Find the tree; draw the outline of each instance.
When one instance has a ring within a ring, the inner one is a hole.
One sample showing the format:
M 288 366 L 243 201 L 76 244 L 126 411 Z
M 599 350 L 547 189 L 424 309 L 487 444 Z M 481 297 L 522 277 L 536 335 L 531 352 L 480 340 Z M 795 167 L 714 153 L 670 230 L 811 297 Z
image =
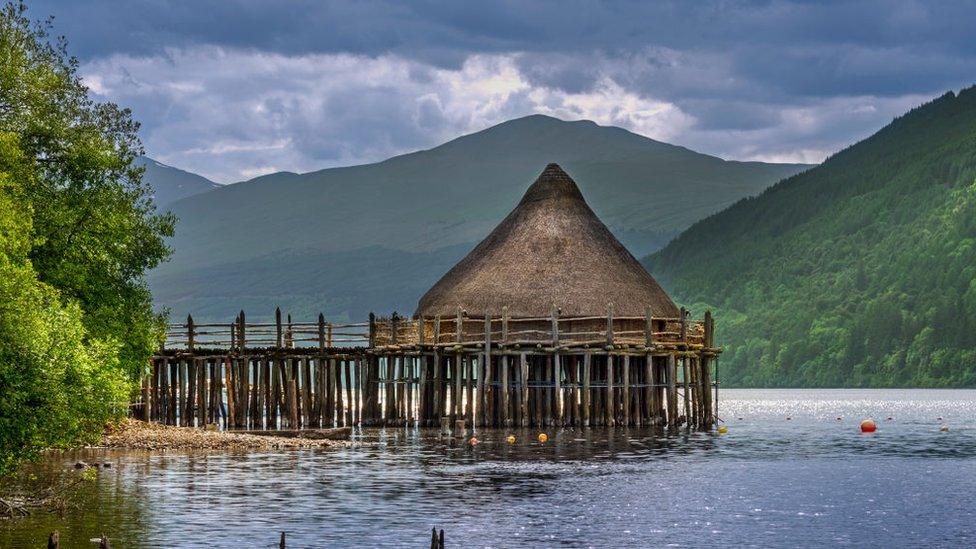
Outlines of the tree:
M 144 274 L 169 255 L 163 238 L 173 234 L 174 217 L 156 214 L 149 187 L 141 181 L 142 170 L 132 163 L 142 150 L 130 112 L 113 104 L 94 102 L 77 73 L 78 61 L 68 55 L 65 40 L 49 41 L 51 22 L 31 23 L 23 3 L 8 3 L 0 11 L 0 313 L 0 475 L 19 457 L 26 457 L 43 447 L 68 445 L 98 435 L 104 421 L 121 412 L 134 382 L 144 371 L 150 354 L 160 341 L 165 319 L 153 313 Z

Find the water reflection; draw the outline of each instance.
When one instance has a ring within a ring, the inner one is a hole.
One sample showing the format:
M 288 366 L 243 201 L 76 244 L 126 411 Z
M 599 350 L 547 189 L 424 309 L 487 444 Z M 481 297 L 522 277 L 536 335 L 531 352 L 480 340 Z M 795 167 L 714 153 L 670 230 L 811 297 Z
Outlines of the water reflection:
M 290 546 L 425 547 L 431 527 L 445 528 L 448 544 L 455 546 L 568 546 L 747 545 L 778 546 L 970 544 L 976 540 L 967 518 L 975 509 L 971 496 L 976 485 L 976 391 L 742 391 L 724 390 L 720 413 L 730 429 L 727 435 L 684 433 L 671 437 L 653 429 L 546 430 L 551 440 L 539 444 L 536 430 L 479 430 L 477 445 L 438 436 L 435 430 L 397 429 L 359 431 L 353 448 L 272 453 L 149 453 L 93 451 L 51 460 L 37 467 L 38 475 L 80 459 L 112 461 L 117 466 L 101 473 L 84 506 L 64 517 L 35 517 L 0 527 L 0 546 L 40 546 L 50 529 L 59 528 L 66 546 L 86 546 L 88 539 L 104 531 L 122 547 L 274 547 L 280 530 L 289 532 Z M 879 432 L 861 436 L 856 424 L 869 415 L 879 421 Z M 941 422 L 951 425 L 948 433 L 937 430 Z M 514 445 L 504 440 L 510 433 L 518 438 Z

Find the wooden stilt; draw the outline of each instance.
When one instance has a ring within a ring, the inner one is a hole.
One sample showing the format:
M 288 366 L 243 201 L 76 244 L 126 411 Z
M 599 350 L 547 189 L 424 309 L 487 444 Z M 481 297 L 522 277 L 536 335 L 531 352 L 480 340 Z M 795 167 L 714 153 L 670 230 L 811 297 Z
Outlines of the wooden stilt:
M 519 357 L 520 361 L 520 381 L 521 385 L 520 390 L 521 401 L 520 410 L 522 427 L 528 427 L 529 417 L 529 367 L 526 353 L 520 353 Z

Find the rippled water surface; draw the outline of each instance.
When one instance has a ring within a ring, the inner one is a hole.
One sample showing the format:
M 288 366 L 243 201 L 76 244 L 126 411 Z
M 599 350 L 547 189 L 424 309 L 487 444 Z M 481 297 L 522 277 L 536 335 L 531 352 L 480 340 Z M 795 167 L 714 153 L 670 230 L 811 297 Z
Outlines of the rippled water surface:
M 442 440 L 433 432 L 400 429 L 360 433 L 361 444 L 346 449 L 265 453 L 147 453 L 94 451 L 83 458 L 111 461 L 115 467 L 101 471 L 84 506 L 61 517 L 46 514 L 0 524 L 0 547 L 41 547 L 49 531 L 59 529 L 67 547 L 89 546 L 88 539 L 104 531 L 117 547 L 274 547 L 281 531 L 287 531 L 289 547 L 427 547 L 431 527 L 444 528 L 448 547 L 590 546 L 595 547 L 708 546 L 976 546 L 976 391 L 894 390 L 722 390 L 719 414 L 729 428 L 728 434 L 684 434 L 670 437 L 648 430 L 548 430 L 549 443 L 536 442 L 537 432 L 516 431 L 517 444 L 507 445 L 504 431 L 481 431 L 477 447 Z M 35 467 L 38 475 L 73 464 L 77 454 L 49 460 Z M 867 416 L 879 421 L 878 433 L 860 435 L 857 423 Z

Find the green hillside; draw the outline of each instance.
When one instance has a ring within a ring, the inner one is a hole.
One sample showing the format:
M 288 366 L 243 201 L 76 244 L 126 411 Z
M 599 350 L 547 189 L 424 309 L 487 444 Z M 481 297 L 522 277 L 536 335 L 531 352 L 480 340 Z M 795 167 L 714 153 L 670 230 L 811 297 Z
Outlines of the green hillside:
M 165 210 L 169 204 L 183 198 L 200 194 L 220 187 L 220 185 L 200 175 L 166 165 L 144 156 L 139 156 L 135 161 L 136 165 L 144 167 L 143 181 L 149 184 L 153 190 L 153 197 L 157 205 L 161 210 Z
M 252 304 L 255 315 L 270 313 L 276 304 L 295 309 L 325 308 L 327 314 L 363 317 L 370 309 L 412 312 L 421 293 L 501 220 L 548 162 L 559 162 L 580 184 L 590 204 L 625 244 L 638 255 L 654 251 L 692 223 L 809 166 L 727 161 L 588 121 L 566 122 L 543 115 L 513 120 L 430 149 L 367 165 L 323 170 L 305 174 L 279 173 L 227 186 L 171 204 L 179 219 L 173 260 L 156 271 L 150 279 L 157 303 L 181 317 L 189 311 L 207 318 L 230 319 L 243 305 Z
M 718 341 L 729 348 L 721 362 L 723 380 L 730 384 L 757 386 L 976 386 L 976 87 L 955 94 L 949 93 L 902 116 L 871 137 L 831 157 L 821 165 L 778 184 L 754 198 L 748 199 L 696 224 L 662 250 L 645 260 L 648 267 L 676 297 L 700 310 L 709 305 L 718 311 Z

